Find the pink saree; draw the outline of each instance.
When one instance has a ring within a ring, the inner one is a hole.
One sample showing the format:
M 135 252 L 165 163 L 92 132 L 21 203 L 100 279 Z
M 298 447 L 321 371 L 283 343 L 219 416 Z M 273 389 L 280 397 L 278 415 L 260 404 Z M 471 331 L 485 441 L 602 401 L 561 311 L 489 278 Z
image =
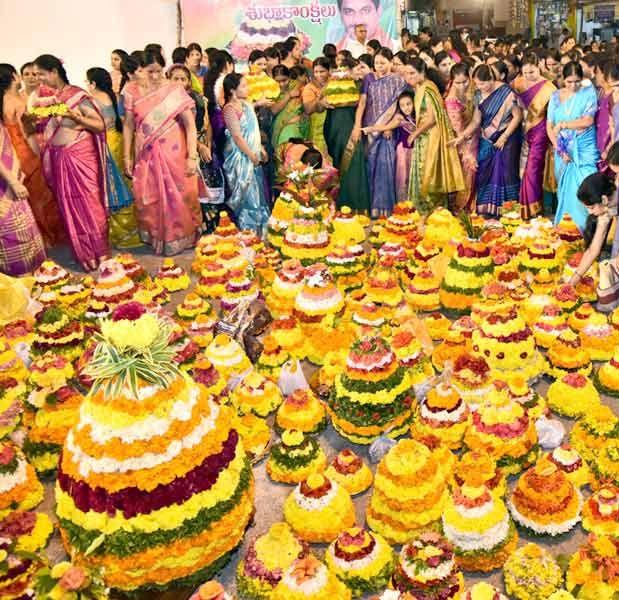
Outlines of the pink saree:
M 151 245 L 157 254 L 174 255 L 194 246 L 201 230 L 201 214 L 198 196 L 198 175 L 188 177 L 185 173 L 187 153 L 186 137 L 180 118 L 181 113 L 194 105 L 194 101 L 179 85 L 167 84 L 144 96 L 136 85 L 124 93 L 126 110 L 133 114 L 135 122 L 135 147 L 134 194 L 139 233 L 143 242 Z
M 0 272 L 13 276 L 23 275 L 36 269 L 45 259 L 45 252 L 42 238 L 35 221 L 29 202 L 25 199 L 21 200 L 16 198 L 7 181 L 0 177 Z M 3 166 L 14 176 L 18 176 L 20 170 L 18 160 L 7 131 L 0 120 L 0 160 Z
M 55 145 L 54 139 L 62 127 L 61 118 L 55 117 L 49 119 L 43 133 L 42 163 L 45 177 L 57 200 L 61 216 L 75 256 L 85 270 L 92 270 L 97 267 L 101 259 L 110 255 L 105 197 L 105 171 L 106 152 L 105 131 L 97 134 L 84 130 L 79 132 L 75 140 L 65 145 Z M 67 85 L 57 94 L 58 102 L 64 102 L 70 109 L 75 109 L 84 101 L 90 102 L 86 92 L 79 87 Z

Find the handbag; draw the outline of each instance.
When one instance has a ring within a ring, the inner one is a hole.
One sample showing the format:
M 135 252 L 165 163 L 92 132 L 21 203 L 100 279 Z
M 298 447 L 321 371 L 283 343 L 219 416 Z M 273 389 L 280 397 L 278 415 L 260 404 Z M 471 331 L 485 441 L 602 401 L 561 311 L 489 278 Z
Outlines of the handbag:
M 599 280 L 597 288 L 598 301 L 597 305 L 597 309 L 602 312 L 612 312 L 619 304 L 619 266 L 615 258 L 608 260 L 600 261 L 599 266 Z

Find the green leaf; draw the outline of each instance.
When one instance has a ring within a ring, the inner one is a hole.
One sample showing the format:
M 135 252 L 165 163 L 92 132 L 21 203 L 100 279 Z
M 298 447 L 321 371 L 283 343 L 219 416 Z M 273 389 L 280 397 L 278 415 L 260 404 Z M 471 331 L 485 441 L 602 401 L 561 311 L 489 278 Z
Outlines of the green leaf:
M 105 534 L 101 534 L 93 540 L 91 544 L 88 547 L 85 552 L 85 556 L 89 556 L 91 554 L 100 546 L 104 543 L 106 535 Z

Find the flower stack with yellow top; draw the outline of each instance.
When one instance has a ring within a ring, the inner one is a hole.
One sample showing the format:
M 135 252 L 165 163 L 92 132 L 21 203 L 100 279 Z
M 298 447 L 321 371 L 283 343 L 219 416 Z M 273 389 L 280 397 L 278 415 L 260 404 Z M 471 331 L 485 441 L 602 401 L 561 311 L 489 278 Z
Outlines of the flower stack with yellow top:
M 355 342 L 349 352 L 344 372 L 337 376 L 328 403 L 328 409 L 334 428 L 344 437 L 356 443 L 368 444 L 384 433 L 396 438 L 407 430 L 414 402 L 414 394 L 411 381 L 406 369 L 400 365 L 398 359 L 385 339 L 378 337 L 368 337 Z
M 276 199 L 267 223 L 267 240 L 274 248 L 281 249 L 283 242 L 285 232 L 294 218 L 296 212 L 300 205 L 289 189 L 288 181 L 284 188 Z
M 540 239 L 533 242 L 527 246 L 520 256 L 519 269 L 521 273 L 526 273 L 533 277 L 545 269 L 552 278 L 556 281 L 560 274 L 562 264 L 555 249 L 548 240 Z
M 59 305 L 73 318 L 81 318 L 84 314 L 88 305 L 88 302 L 92 293 L 92 289 L 80 282 L 76 282 L 69 284 L 65 284 L 57 290 L 56 295 Z
M 30 381 L 33 387 L 27 398 L 26 406 L 30 414 L 25 417 L 28 427 L 28 433 L 24 443 L 24 451 L 38 473 L 44 476 L 53 474 L 57 467 L 60 454 L 70 428 L 78 422 L 79 412 L 83 397 L 72 382 L 75 372 L 70 362 L 61 355 L 47 353 L 31 363 Z
M 284 516 L 286 521 L 300 538 L 311 543 L 333 542 L 342 530 L 353 526 L 355 522 L 355 511 L 351 497 L 344 487 L 320 473 L 315 472 L 299 483 L 286 499 L 284 503 Z
M 395 332 L 391 339 L 391 345 L 400 363 L 408 372 L 412 385 L 422 384 L 435 374 L 430 358 L 426 353 L 426 348 L 431 347 L 431 341 L 429 341 L 424 348 L 419 338 L 410 330 L 402 328 Z
M 528 415 L 526 409 L 517 402 L 509 398 L 506 392 L 497 394 L 493 403 L 483 404 L 473 411 L 470 428 L 465 432 L 464 443 L 470 450 L 477 450 L 487 452 L 497 461 L 497 465 L 503 469 L 506 474 L 517 474 L 535 462 L 539 451 L 537 433 L 534 421 Z
M 336 598 L 340 600 L 350 600 L 352 596 L 348 588 L 322 563 L 311 554 L 296 560 L 284 573 L 280 581 L 275 588 L 271 597 L 272 600 L 331 600 Z
M 447 208 L 436 208 L 427 218 L 425 223 L 424 238 L 428 247 L 434 247 L 440 250 L 447 249 L 453 240 L 460 240 L 465 237 L 468 233 L 463 225 L 462 221 L 455 216 Z
M 552 594 L 560 588 L 563 580 L 563 576 L 561 568 L 548 550 L 532 543 L 528 543 L 515 551 L 509 558 L 503 568 L 503 574 L 506 592 L 515 600 L 548 600 Z
M 285 430 L 282 434 L 282 439 L 281 443 L 274 445 L 270 453 L 266 466 L 267 473 L 272 480 L 289 484 L 297 484 L 308 478 L 312 473 L 325 471 L 327 464 L 326 456 L 315 437 L 308 436 L 297 430 Z
M 412 278 L 405 289 L 405 296 L 413 309 L 423 312 L 438 310 L 441 305 L 440 297 L 441 277 L 429 269 L 425 268 L 419 270 Z
M 232 393 L 231 398 L 232 404 L 240 414 L 245 414 L 252 413 L 261 417 L 265 417 L 276 410 L 279 407 L 283 400 L 282 394 L 276 384 L 270 379 L 260 374 L 259 372 L 252 370 L 244 377 Z
M 395 565 L 395 557 L 393 551 L 387 542 L 379 535 L 358 527 L 343 530 L 334 542 L 330 545 L 325 554 L 325 561 L 330 570 L 349 588 L 354 599 L 369 593 L 377 592 L 389 584 Z
M 2 494 L 0 494 L 0 519 L 4 518 L 13 510 L 31 510 L 40 504 L 44 497 L 44 489 L 37 477 L 35 470 L 25 457 L 22 451 L 10 441 L 0 442 L 0 474 L 2 478 Z
M 280 269 L 278 269 L 272 284 L 266 295 L 266 304 L 273 316 L 282 316 L 291 314 L 295 305 L 295 300 L 297 296 L 303 289 L 306 275 L 305 269 L 298 260 L 292 259 L 283 262 Z
M 602 535 L 590 534 L 585 542 L 579 547 L 570 560 L 566 574 L 566 588 L 578 598 L 584 600 L 615 600 L 619 587 L 619 538 Z
M 578 335 L 569 329 L 559 335 L 557 339 L 551 345 L 547 353 L 547 357 L 549 365 L 547 373 L 550 377 L 560 378 L 571 373 L 578 373 L 587 376 L 591 373 L 592 369 L 591 359 L 589 353 L 583 348 Z
M 337 454 L 325 472 L 326 476 L 341 485 L 353 496 L 363 493 L 372 485 L 373 479 L 373 475 L 367 464 L 357 455 L 351 449 L 345 448 Z
M 499 589 L 486 582 L 478 582 L 471 587 L 468 591 L 464 592 L 459 596 L 458 600 L 509 600 L 506 596 L 499 591 Z
M 596 387 L 600 392 L 615 398 L 619 398 L 619 346 L 614 352 L 613 357 L 606 363 L 601 366 L 593 375 L 593 380 Z
M 448 497 L 445 472 L 440 466 L 434 453 L 424 445 L 414 440 L 405 439 L 398 442 L 385 456 L 379 464 L 375 476 L 373 492 L 366 514 L 367 522 L 371 529 L 380 534 L 392 543 L 405 543 L 418 531 L 438 522 Z
M 228 269 L 220 262 L 219 257 L 215 259 L 206 261 L 202 266 L 201 272 L 196 287 L 196 292 L 204 298 L 214 299 L 219 298 L 223 295 L 228 276 Z
M 555 412 L 560 415 L 570 418 L 581 418 L 591 407 L 600 405 L 600 395 L 589 378 L 582 374 L 576 372 L 567 374 L 555 380 L 549 387 L 547 393 L 547 398 L 548 406 Z
M 232 416 L 228 408 L 216 404 L 207 392 L 179 372 L 168 346 L 169 326 L 137 303 L 118 306 L 111 319 L 103 322 L 94 356 L 86 371 L 95 382 L 80 411 L 80 422 L 67 435 L 56 485 L 56 508 L 64 545 L 77 565 L 103 570 L 106 586 L 124 591 L 163 590 L 173 585 L 197 585 L 221 569 L 241 541 L 253 513 L 254 479 L 238 433 L 231 426 Z
M 582 525 L 584 530 L 597 535 L 607 535 L 615 537 L 619 537 L 619 488 L 611 484 L 605 484 L 590 497 L 584 504 L 582 514 Z
M 235 340 L 226 334 L 218 334 L 207 347 L 205 351 L 205 356 L 220 373 L 224 377 L 238 376 L 243 374 L 251 368 L 251 364 L 241 345 Z
M 559 223 L 556 225 L 555 230 L 562 245 L 562 254 L 565 255 L 583 250 L 584 246 L 584 241 L 582 233 L 572 218 L 568 213 L 564 213 Z
M 298 389 L 286 397 L 278 409 L 275 421 L 275 426 L 276 430 L 282 431 L 286 429 L 294 429 L 307 434 L 318 434 L 326 428 L 328 421 L 325 406 L 310 389 Z
M 397 563 L 393 578 L 393 587 L 403 595 L 395 597 L 401 600 L 409 598 L 422 598 L 448 600 L 455 600 L 464 589 L 464 577 L 457 563 L 453 546 L 442 536 L 434 532 L 422 532 L 411 541 L 403 546 L 399 554 Z
M 390 259 L 385 261 L 381 261 L 368 276 L 365 286 L 367 300 L 383 306 L 387 309 L 394 309 L 400 305 L 404 299 L 404 295 L 399 283 L 395 269 L 393 267 L 393 261 Z
M 473 332 L 472 341 L 473 352 L 485 358 L 493 372 L 494 376 L 504 380 L 514 374 L 519 374 L 529 380 L 539 377 L 545 370 L 546 364 L 542 356 L 536 348 L 534 336 L 530 328 L 513 307 L 503 312 L 496 312 L 481 321 L 478 328 Z
M 546 455 L 547 459 L 554 463 L 565 474 L 569 481 L 573 483 L 579 489 L 591 483 L 592 479 L 591 473 L 587 465 L 578 452 L 567 443 L 565 443 L 554 449 Z
M 543 397 L 538 394 L 535 388 L 529 386 L 528 382 L 525 378 L 518 374 L 513 374 L 507 378 L 506 385 L 506 391 L 509 398 L 525 408 L 530 418 L 537 419 L 545 413 L 546 409 L 546 402 Z M 495 382 L 495 386 L 499 383 L 500 382 Z
M 553 303 L 549 303 L 543 307 L 540 315 L 532 327 L 537 346 L 544 349 L 549 349 L 559 337 L 561 335 L 571 331 L 567 322 L 566 316 L 562 311 L 560 307 Z
M 542 458 L 539 462 L 524 473 L 519 479 L 517 485 L 508 501 L 510 511 L 515 522 L 520 526 L 536 535 L 549 535 L 554 536 L 566 533 L 578 524 L 581 518 L 582 496 L 577 487 L 569 480 L 564 472 L 552 461 L 547 458 Z
M 240 560 L 236 570 L 236 579 L 237 589 L 241 600 L 268 600 L 272 595 L 273 590 L 281 580 L 284 572 L 289 568 L 296 559 L 309 555 L 309 545 L 298 538 L 286 523 L 277 522 L 272 524 L 268 531 L 254 539 L 250 543 L 244 557 Z
M 363 243 L 366 237 L 365 232 L 361 218 L 357 215 L 353 214 L 351 208 L 347 206 L 343 206 L 336 214 L 332 222 L 333 233 L 332 240 L 334 244 L 342 244 L 347 246 L 354 245 L 359 245 Z
M 293 357 L 300 360 L 306 357 L 306 346 L 304 334 L 297 320 L 292 315 L 284 315 L 273 320 L 270 325 L 269 330 L 270 334 L 283 350 Z
M 444 535 L 454 547 L 457 563 L 463 570 L 487 572 L 502 566 L 516 547 L 518 542 L 518 535 L 503 500 L 486 485 L 483 472 L 467 470 L 462 485 L 455 486 L 442 514 L 442 527 Z
M 274 382 L 278 382 L 283 367 L 290 359 L 289 352 L 285 351 L 273 335 L 267 334 L 263 340 L 263 349 L 257 361 L 256 366 L 257 371 L 269 378 Z
M 462 454 L 456 464 L 453 471 L 453 480 L 450 484 L 452 487 L 457 486 L 463 486 L 466 481 L 476 478 L 497 497 L 503 497 L 506 490 L 506 479 L 504 474 L 501 469 L 497 467 L 496 462 L 488 453 L 477 451 L 469 451 Z
M 440 382 L 437 386 L 429 391 L 425 399 L 419 404 L 416 417 L 411 428 L 411 437 L 422 442 L 429 438 L 436 438 L 440 444 L 452 450 L 460 449 L 465 432 L 469 425 L 469 408 L 456 391 L 447 382 Z
M 280 94 L 280 88 L 276 81 L 269 76 L 266 72 L 256 72 L 251 69 L 245 76 L 249 89 L 248 96 L 248 100 L 253 103 L 262 100 L 276 100 Z
M 226 283 L 224 292 L 221 297 L 220 307 L 223 312 L 230 312 L 237 308 L 241 303 L 250 304 L 259 298 L 259 289 L 256 281 L 254 269 L 247 262 L 240 267 L 229 272 L 228 279 Z

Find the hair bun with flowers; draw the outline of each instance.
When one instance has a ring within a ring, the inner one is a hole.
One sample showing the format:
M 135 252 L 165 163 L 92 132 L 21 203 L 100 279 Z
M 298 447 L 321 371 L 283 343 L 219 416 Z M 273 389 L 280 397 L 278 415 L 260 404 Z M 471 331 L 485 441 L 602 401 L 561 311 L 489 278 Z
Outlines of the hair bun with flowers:
M 101 332 L 94 337 L 97 343 L 92 360 L 85 370 L 85 374 L 94 380 L 92 391 L 93 395 L 102 388 L 106 397 L 117 396 L 126 386 L 135 398 L 139 397 L 139 381 L 164 387 L 181 374 L 173 360 L 174 350 L 169 346 L 170 332 L 170 325 L 152 313 L 148 313 L 143 305 L 137 302 L 130 302 L 119 306 L 112 312 L 111 319 L 101 320 Z

